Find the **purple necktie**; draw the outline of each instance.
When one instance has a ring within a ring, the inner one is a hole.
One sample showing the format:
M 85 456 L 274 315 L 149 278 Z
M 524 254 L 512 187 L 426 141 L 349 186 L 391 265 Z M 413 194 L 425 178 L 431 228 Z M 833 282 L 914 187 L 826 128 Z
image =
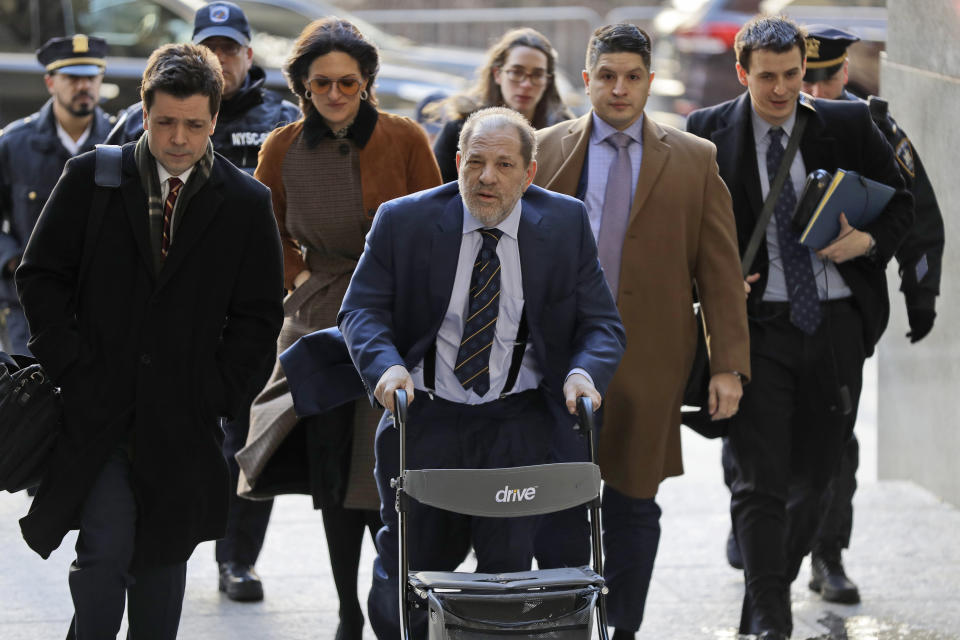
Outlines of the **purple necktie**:
M 632 204 L 632 189 L 633 185 L 631 159 L 629 153 L 629 146 L 632 140 L 626 133 L 618 132 L 607 137 L 604 141 L 616 149 L 617 154 L 609 169 L 604 198 L 600 228 L 598 236 L 598 249 L 599 259 L 609 287 L 616 301 L 618 294 L 618 287 L 623 243 Z
M 819 325 L 822 316 L 819 299 L 808 247 L 800 245 L 798 236 L 792 227 L 791 221 L 797 204 L 796 194 L 789 175 L 784 182 L 775 206 L 774 213 L 781 259 L 790 305 L 790 317 L 792 324 L 808 335 L 813 335 Z M 771 183 L 778 171 L 784 155 L 784 149 L 780 141 L 784 131 L 777 126 L 769 131 L 770 141 L 766 157 L 768 178 Z

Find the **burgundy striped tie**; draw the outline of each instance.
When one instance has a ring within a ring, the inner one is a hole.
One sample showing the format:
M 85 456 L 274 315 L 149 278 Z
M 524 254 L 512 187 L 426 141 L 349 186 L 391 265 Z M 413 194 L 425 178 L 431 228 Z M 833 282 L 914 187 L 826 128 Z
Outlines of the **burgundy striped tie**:
M 165 259 L 169 250 L 171 235 L 171 222 L 175 205 L 179 191 L 183 183 L 178 177 L 172 177 L 168 179 L 169 187 L 169 192 L 164 205 L 161 253 L 161 257 Z

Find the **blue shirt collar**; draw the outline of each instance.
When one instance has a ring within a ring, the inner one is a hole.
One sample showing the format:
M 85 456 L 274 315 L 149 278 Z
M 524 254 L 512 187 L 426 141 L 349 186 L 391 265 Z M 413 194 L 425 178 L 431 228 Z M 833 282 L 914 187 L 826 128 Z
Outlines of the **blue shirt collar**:
M 764 140 L 768 133 L 774 126 L 769 123 L 760 116 L 756 111 L 751 101 L 751 117 L 755 142 L 759 143 Z M 786 146 L 786 140 L 791 134 L 796 121 L 797 111 L 797 105 L 787 120 L 787 121 L 780 125 L 786 136 L 783 141 L 784 146 Z
M 598 116 L 595 111 L 592 111 L 592 121 L 591 144 L 601 144 L 611 135 L 618 132 L 618 130 Z M 635 122 L 622 132 L 628 135 L 633 141 L 642 145 L 642 132 L 645 113 L 642 113 L 640 117 Z

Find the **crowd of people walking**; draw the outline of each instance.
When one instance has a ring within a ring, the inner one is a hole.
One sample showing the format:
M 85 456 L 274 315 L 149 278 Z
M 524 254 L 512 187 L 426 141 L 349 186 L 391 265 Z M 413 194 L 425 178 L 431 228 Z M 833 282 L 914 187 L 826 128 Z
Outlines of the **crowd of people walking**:
M 813 551 L 813 589 L 828 601 L 858 602 L 858 587 L 844 572 L 840 551 L 849 544 L 858 450 L 854 432 L 863 365 L 883 333 L 889 313 L 885 264 L 897 258 L 914 342 L 933 329 L 943 247 L 943 220 L 919 157 L 880 99 L 862 100 L 844 90 L 852 34 L 822 24 L 805 29 L 785 17 L 757 16 L 739 29 L 732 68 L 745 92 L 689 115 L 685 132 L 656 121 L 645 111 L 656 68 L 649 34 L 627 22 L 599 27 L 587 42 L 582 82 L 592 108 L 575 118 L 557 91 L 557 51 L 533 28 L 510 29 L 491 48 L 473 86 L 423 109 L 441 129 L 432 145 L 421 124 L 377 107 L 378 49 L 353 23 L 332 16 L 305 25 L 282 70 L 298 106 L 264 87 L 265 72 L 254 63 L 250 24 L 238 5 L 219 0 L 196 10 L 192 42 L 157 48 L 143 73 L 141 101 L 110 117 L 97 103 L 109 53 L 105 40 L 79 35 L 51 39 L 37 53 L 51 98 L 39 111 L 0 132 L 0 298 L 3 350 L 34 356 L 61 389 L 64 424 L 22 527 L 28 545 L 46 559 L 70 529 L 80 529 L 69 580 L 75 611 L 68 638 L 116 638 L 126 609 L 132 640 L 176 638 L 189 558 L 198 542 L 215 539 L 220 591 L 237 601 L 262 601 L 266 591 L 255 569 L 276 495 L 309 494 L 320 513 L 340 607 L 335 640 L 360 640 L 367 619 L 380 639 L 399 637 L 394 391 L 405 390 L 411 402 L 409 467 L 486 468 L 585 460 L 584 446 L 573 428 L 576 399 L 586 395 L 597 409 L 607 613 L 614 640 L 631 640 L 640 630 L 661 534 L 658 488 L 663 479 L 682 474 L 681 409 L 701 340 L 709 345 L 702 390 L 705 413 L 724 436 L 722 471 L 731 492 L 728 560 L 743 571 L 745 590 L 738 631 L 768 640 L 791 637 L 790 587 L 805 556 Z M 512 519 L 456 516 L 422 504 L 408 507 L 411 568 L 450 572 L 474 552 L 481 573 L 588 565 L 591 549 L 586 506 L 544 516 Z M 893 189 L 878 217 L 856 229 L 840 216 L 838 234 L 824 247 L 802 245 L 792 218 L 809 172 L 851 170 Z M 365 531 L 375 538 L 378 556 L 365 609 L 356 576 Z M 411 618 L 413 637 L 426 638 L 427 618 L 421 610 Z M 122 145 L 115 156 L 93 148 L 100 143 Z

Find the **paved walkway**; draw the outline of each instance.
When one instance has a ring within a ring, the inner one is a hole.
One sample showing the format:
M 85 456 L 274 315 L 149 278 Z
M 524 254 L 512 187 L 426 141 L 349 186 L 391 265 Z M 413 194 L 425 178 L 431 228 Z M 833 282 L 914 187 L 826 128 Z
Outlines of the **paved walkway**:
M 828 605 L 808 590 L 809 568 L 806 564 L 793 588 L 794 639 L 867 640 L 960 640 L 960 512 L 910 482 L 876 482 L 875 388 L 868 371 L 859 428 L 862 446 L 861 485 L 855 499 L 856 520 L 851 548 L 845 556 L 848 571 L 860 587 L 863 603 L 856 606 Z M 729 522 L 726 490 L 721 481 L 718 443 L 684 433 L 686 476 L 665 482 L 659 500 L 663 508 L 662 539 L 640 639 L 734 640 L 742 595 L 742 574 L 726 566 L 723 553 Z M 212 543 L 198 548 L 189 564 L 187 592 L 179 637 L 188 640 L 273 640 L 332 639 L 336 625 L 337 598 L 333 589 L 319 512 L 313 512 L 308 498 L 292 496 L 278 500 L 258 569 L 265 582 L 266 600 L 256 604 L 236 604 L 217 593 Z M 29 507 L 25 494 L 0 496 L 0 640 L 39 640 L 63 638 L 72 612 L 67 580 L 74 535 L 46 562 L 31 553 L 21 539 L 16 521 Z M 368 540 L 361 563 L 360 591 L 365 600 L 374 550 Z

